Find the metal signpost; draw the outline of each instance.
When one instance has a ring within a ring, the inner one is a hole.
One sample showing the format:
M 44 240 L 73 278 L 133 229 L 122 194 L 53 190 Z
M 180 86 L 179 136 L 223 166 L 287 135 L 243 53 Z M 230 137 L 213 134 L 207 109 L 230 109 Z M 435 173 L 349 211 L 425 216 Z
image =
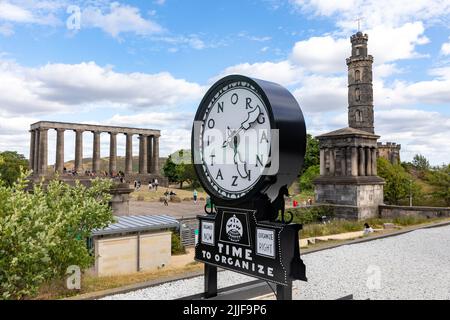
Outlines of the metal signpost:
M 298 233 L 302 225 L 290 223 L 293 217 L 287 220 L 284 213 L 284 197 L 289 194 L 287 188 L 297 177 L 303 163 L 306 146 L 306 130 L 303 115 L 297 102 L 290 92 L 278 84 L 237 75 L 232 75 L 219 80 L 207 92 L 196 113 L 192 134 L 192 156 L 195 169 L 202 185 L 211 198 L 211 203 L 204 216 L 198 216 L 199 224 L 198 240 L 195 249 L 195 259 L 205 263 L 205 298 L 217 296 L 217 267 L 238 272 L 276 284 L 277 300 L 292 300 L 292 280 L 306 280 L 305 266 L 300 257 Z

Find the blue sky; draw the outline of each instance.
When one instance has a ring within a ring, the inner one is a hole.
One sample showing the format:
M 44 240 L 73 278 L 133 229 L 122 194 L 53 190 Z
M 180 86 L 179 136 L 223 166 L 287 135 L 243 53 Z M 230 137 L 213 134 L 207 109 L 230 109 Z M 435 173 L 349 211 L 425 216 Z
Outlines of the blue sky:
M 315 135 L 347 126 L 347 84 L 345 59 L 350 53 L 349 36 L 357 31 L 357 17 L 361 18 L 361 30 L 369 34 L 369 51 L 374 57 L 374 95 L 376 132 L 381 135 L 381 141 L 394 141 L 402 144 L 402 160 L 411 160 L 415 153 L 425 154 L 433 164 L 448 163 L 450 127 L 450 1 L 324 0 L 196 1 L 178 0 L 117 1 L 67 0 L 0 0 L 0 150 L 15 150 L 28 155 L 29 140 L 28 125 L 39 120 L 53 120 L 156 128 L 162 130 L 161 154 L 166 155 L 180 148 L 188 147 L 193 114 L 206 90 L 214 81 L 227 74 L 238 73 L 277 82 L 287 87 L 297 98 L 305 114 L 308 131 Z M 67 131 L 65 148 L 66 160 L 73 158 L 73 133 Z M 92 136 L 85 133 L 84 156 L 91 156 Z M 49 161 L 54 161 L 55 132 L 50 132 Z M 108 155 L 107 136 L 102 135 L 102 156 Z M 124 154 L 124 137 L 118 137 L 119 155 Z

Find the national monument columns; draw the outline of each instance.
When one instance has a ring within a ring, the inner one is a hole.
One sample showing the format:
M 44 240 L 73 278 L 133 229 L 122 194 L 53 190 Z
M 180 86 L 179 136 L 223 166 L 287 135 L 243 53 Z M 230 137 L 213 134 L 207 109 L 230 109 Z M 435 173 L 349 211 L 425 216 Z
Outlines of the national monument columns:
M 75 131 L 75 158 L 74 169 L 78 175 L 84 175 L 85 171 L 90 171 L 94 173 L 99 174 L 101 170 L 101 160 L 100 156 L 101 140 L 101 133 L 109 133 L 109 175 L 113 175 L 117 174 L 117 135 L 123 133 L 126 137 L 124 174 L 129 175 L 138 174 L 133 172 L 133 136 L 139 136 L 139 174 L 146 175 L 154 175 L 158 176 L 159 168 L 159 143 L 160 131 L 152 129 L 145 129 L 122 127 L 80 124 L 57 122 L 41 121 L 31 125 L 30 130 L 30 146 L 29 167 L 36 175 L 46 175 L 50 171 L 48 167 L 48 130 L 56 130 L 56 147 L 54 171 L 60 174 L 64 173 L 64 133 L 67 131 Z M 90 131 L 93 135 L 92 162 L 90 168 L 88 163 L 83 163 L 83 134 Z

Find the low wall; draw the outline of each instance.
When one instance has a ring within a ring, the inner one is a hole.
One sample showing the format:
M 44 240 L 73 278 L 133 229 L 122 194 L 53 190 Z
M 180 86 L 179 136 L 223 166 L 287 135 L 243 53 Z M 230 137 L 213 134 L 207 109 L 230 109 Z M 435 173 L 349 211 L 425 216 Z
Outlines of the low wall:
M 434 207 L 412 206 L 405 206 L 383 205 L 379 205 L 379 214 L 381 218 L 393 218 L 403 216 L 417 215 L 422 216 L 429 218 L 446 217 L 450 217 L 450 207 Z
M 168 265 L 171 255 L 171 231 L 128 235 L 113 235 L 106 237 L 97 237 L 94 239 L 95 253 L 95 274 L 99 276 L 104 276 L 122 274 L 127 274 L 135 272 L 153 270 Z

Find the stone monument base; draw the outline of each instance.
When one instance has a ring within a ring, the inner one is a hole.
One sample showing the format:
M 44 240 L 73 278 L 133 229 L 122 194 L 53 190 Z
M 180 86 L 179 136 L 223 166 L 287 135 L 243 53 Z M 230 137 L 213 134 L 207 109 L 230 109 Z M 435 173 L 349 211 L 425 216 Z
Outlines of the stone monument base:
M 376 176 L 358 176 L 354 177 L 332 176 L 321 176 L 314 181 L 315 187 L 316 204 L 321 205 L 326 205 L 333 208 L 335 218 L 353 219 L 362 220 L 379 216 L 379 211 L 378 206 L 383 204 L 383 190 L 384 180 Z

